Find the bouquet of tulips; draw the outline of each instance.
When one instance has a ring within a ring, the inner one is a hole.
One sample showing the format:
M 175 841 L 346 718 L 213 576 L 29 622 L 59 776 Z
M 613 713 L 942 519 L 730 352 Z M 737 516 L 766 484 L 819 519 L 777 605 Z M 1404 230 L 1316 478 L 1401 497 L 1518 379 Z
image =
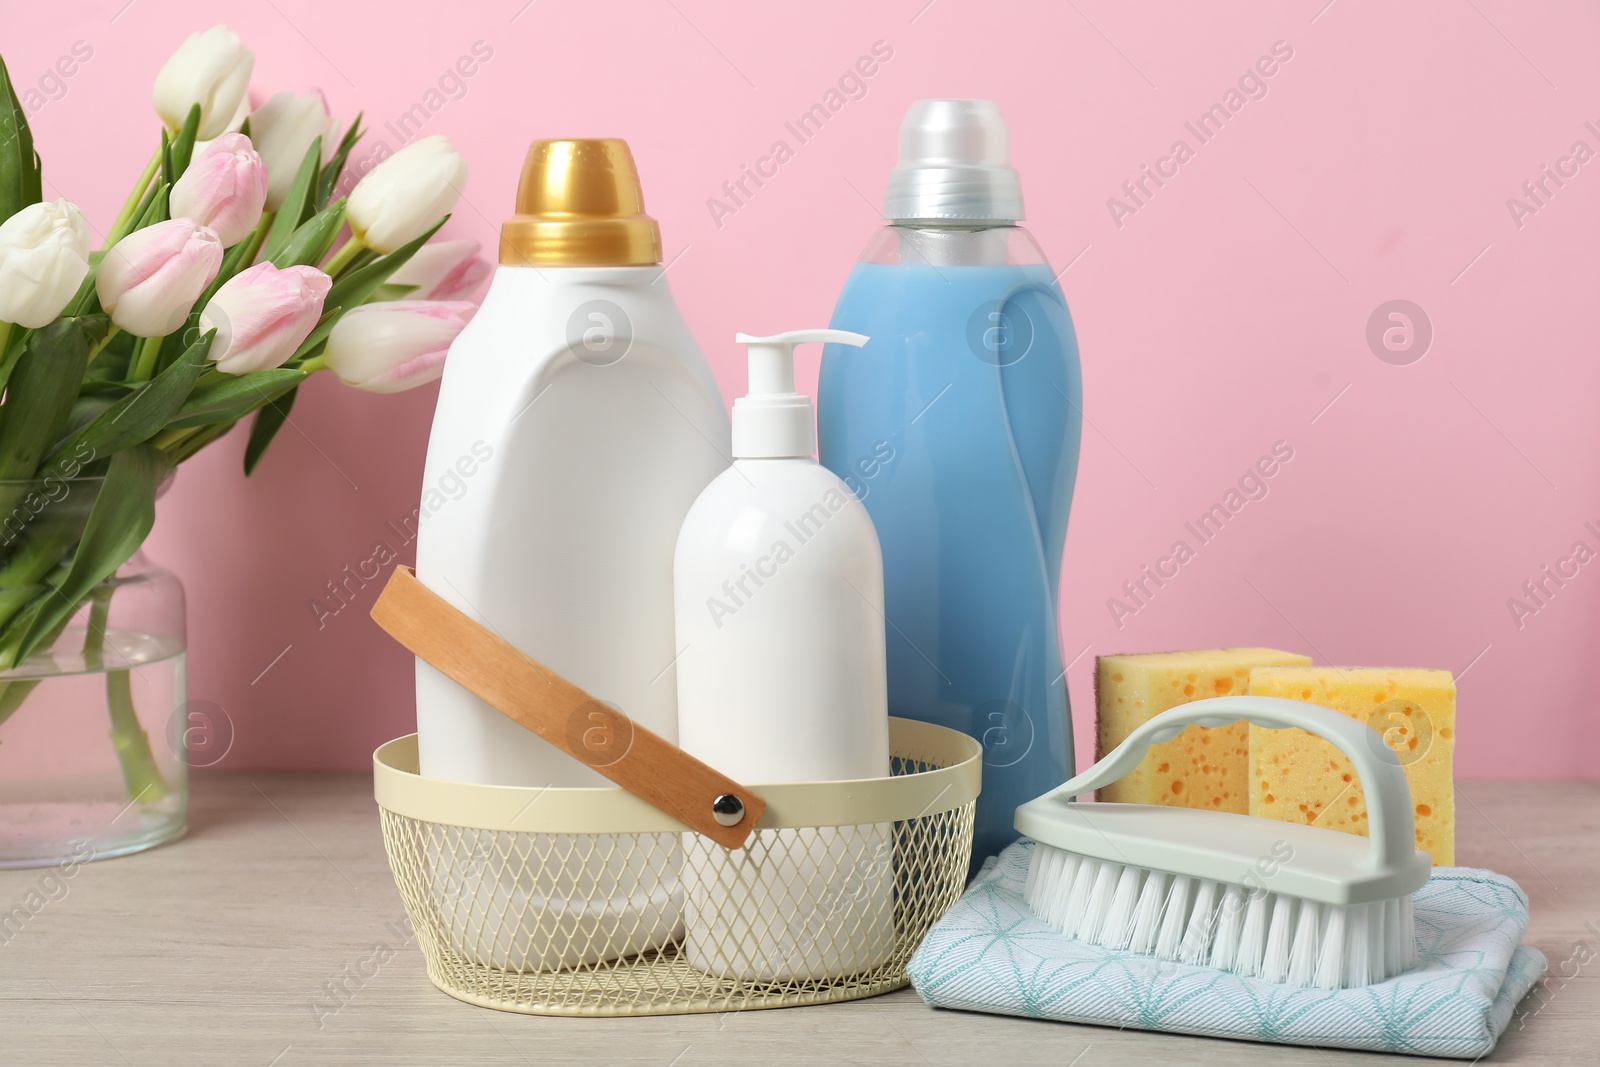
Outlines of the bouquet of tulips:
M 358 389 L 393 393 L 439 377 L 446 350 L 475 307 L 464 300 L 488 273 L 472 242 L 428 243 L 454 207 L 466 177 L 465 163 L 442 136 L 423 138 L 378 163 L 344 198 L 334 195 L 360 130 L 360 115 L 341 136 L 320 95 L 276 94 L 251 111 L 246 93 L 255 57 L 226 26 L 189 36 L 159 73 L 153 92 L 163 126 L 158 147 L 95 250 L 85 215 L 65 198 L 44 202 L 41 166 L 22 107 L 0 62 L 0 584 L 0 672 L 51 645 L 93 592 L 133 555 L 153 526 L 156 492 L 174 468 L 248 417 L 247 475 L 287 419 L 299 384 L 324 368 Z M 117 736 L 117 687 L 111 678 L 113 736 L 130 786 L 150 786 L 145 736 Z M 52 506 L 77 484 L 96 494 L 84 522 L 51 521 Z M 0 680 L 0 723 L 15 712 L 35 682 Z

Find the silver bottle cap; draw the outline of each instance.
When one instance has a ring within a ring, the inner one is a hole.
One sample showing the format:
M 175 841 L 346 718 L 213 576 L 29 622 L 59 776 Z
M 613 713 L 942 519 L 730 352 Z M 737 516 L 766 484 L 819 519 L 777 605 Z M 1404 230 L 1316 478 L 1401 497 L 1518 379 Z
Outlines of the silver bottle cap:
M 899 133 L 899 162 L 890 173 L 883 217 L 892 220 L 933 219 L 960 219 L 1014 221 L 1024 218 L 1019 176 L 1009 163 L 1009 134 L 999 107 L 994 101 L 970 99 L 925 99 L 911 104 Z

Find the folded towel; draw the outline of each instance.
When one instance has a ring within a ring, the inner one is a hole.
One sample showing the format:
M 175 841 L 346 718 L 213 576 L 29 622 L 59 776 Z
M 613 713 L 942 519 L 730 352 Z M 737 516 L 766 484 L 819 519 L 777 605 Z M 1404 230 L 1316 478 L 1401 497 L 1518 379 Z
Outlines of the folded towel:
M 1512 880 L 1486 870 L 1440 867 L 1413 898 L 1420 960 L 1409 972 L 1373 986 L 1335 991 L 1297 988 L 1076 942 L 1053 931 L 1029 911 L 1021 896 L 1033 842 L 1024 840 L 991 859 L 961 899 L 927 935 L 907 967 L 915 988 L 928 1005 L 1065 1021 L 1290 1044 L 1326 1046 L 1443 1057 L 1475 1058 L 1490 1052 L 1511 1019 L 1513 1008 L 1547 970 L 1544 955 L 1520 944 L 1528 925 L 1527 898 Z

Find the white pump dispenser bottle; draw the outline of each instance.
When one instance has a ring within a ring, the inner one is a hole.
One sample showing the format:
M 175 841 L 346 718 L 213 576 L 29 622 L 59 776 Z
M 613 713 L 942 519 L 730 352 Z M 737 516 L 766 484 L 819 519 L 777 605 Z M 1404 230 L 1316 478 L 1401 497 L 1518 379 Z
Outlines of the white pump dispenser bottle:
M 866 510 L 844 481 L 812 459 L 815 437 L 812 400 L 794 388 L 793 348 L 802 343 L 866 344 L 867 337 L 838 330 L 811 330 L 735 340 L 748 346 L 750 394 L 735 401 L 732 418 L 733 465 L 704 490 L 687 513 L 677 542 L 674 573 L 680 746 L 720 771 L 747 783 L 850 780 L 889 774 L 882 563 L 877 536 Z M 804 841 L 767 842 L 728 852 L 688 835 L 684 867 L 686 947 L 693 966 L 725 976 L 774 981 L 838 977 L 877 966 L 892 948 L 892 832 L 887 825 L 766 831 L 767 835 L 799 835 Z M 759 928 L 745 917 L 764 916 Z

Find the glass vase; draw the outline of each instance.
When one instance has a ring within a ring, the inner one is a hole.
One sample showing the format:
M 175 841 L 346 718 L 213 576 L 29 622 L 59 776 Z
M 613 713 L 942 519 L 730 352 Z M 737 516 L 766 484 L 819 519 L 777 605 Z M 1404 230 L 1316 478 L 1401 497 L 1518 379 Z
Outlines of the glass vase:
M 112 576 L 93 588 L 63 624 L 12 668 L 0 671 L 0 868 L 52 866 L 137 852 L 180 836 L 186 826 L 187 794 L 185 662 L 186 636 L 184 590 L 178 578 L 137 551 Z M 0 518 L 0 636 L 48 587 L 49 575 L 24 582 L 41 568 L 25 568 L 27 543 L 42 543 L 60 554 L 53 567 L 68 565 L 98 491 L 97 478 L 59 480 L 47 490 L 36 486 Z

